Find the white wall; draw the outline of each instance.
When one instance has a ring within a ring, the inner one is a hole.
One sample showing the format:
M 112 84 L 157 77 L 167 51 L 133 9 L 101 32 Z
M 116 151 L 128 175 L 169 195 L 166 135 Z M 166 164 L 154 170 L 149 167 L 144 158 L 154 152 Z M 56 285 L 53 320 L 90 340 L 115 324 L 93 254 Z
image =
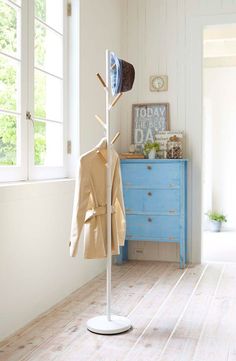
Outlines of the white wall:
M 105 269 L 105 260 L 82 260 L 82 241 L 80 245 L 80 256 L 75 259 L 69 258 L 68 240 L 71 220 L 74 185 L 74 180 L 64 180 L 60 181 L 24 183 L 0 187 L 0 299 L 0 340 L 6 337 L 46 310 Z M 75 123 L 69 130 L 73 140 L 72 145 L 73 151 L 70 174 L 74 174 L 73 166 L 79 154 L 96 145 L 102 135 L 102 131 L 94 118 L 95 113 L 104 114 L 104 92 L 99 85 L 95 75 L 97 71 L 105 73 L 105 48 L 108 47 L 119 52 L 121 27 L 120 14 L 120 0 L 80 0 L 80 8 L 76 7 L 79 2 L 74 0 L 72 6 L 73 11 L 78 8 L 80 18 L 80 105 L 78 99 L 73 104 L 74 113 L 69 116 L 74 119 Z M 113 117 L 113 125 L 114 131 L 119 128 L 118 108 Z M 75 71 L 74 80 L 79 75 Z M 71 62 L 75 68 L 75 62 Z
M 123 40 L 124 38 L 122 56 L 135 65 L 136 73 L 136 78 L 133 91 L 124 99 L 122 111 L 122 128 L 121 147 L 124 152 L 130 143 L 131 139 L 131 103 L 150 102 L 170 102 L 171 129 L 184 130 L 186 134 L 186 142 L 187 156 L 191 161 L 189 165 L 189 202 L 188 224 L 189 228 L 188 241 L 188 247 L 189 259 L 193 261 L 200 261 L 201 254 L 200 250 L 201 230 L 201 144 L 202 140 L 201 125 L 201 60 L 196 61 L 189 55 L 194 53 L 197 45 L 192 35 L 202 37 L 200 27 L 197 34 L 190 34 L 189 29 L 200 18 L 215 15 L 224 15 L 236 12 L 236 0 L 123 0 Z M 167 74 L 169 78 L 169 92 L 153 93 L 149 91 L 149 76 L 153 74 Z M 170 254 L 170 259 L 174 258 L 177 251 L 175 245 Z M 201 43 L 196 53 L 201 55 Z M 198 112 L 192 113 L 194 107 L 198 107 Z M 196 73 L 194 66 L 198 68 Z
M 105 50 L 109 49 L 119 54 L 121 46 L 121 0 L 104 0 L 100 1 L 92 0 L 82 0 L 80 8 L 81 15 L 80 22 L 80 81 L 80 115 L 81 127 L 85 130 L 80 133 L 80 147 L 81 153 L 86 152 L 98 142 L 99 138 L 104 135 L 104 130 L 94 117 L 95 114 L 100 115 L 105 122 L 105 95 L 104 90 L 97 78 L 95 73 L 99 72 L 105 81 Z M 123 100 L 122 98 L 111 113 L 111 129 L 113 136 L 120 128 L 120 107 Z M 119 139 L 116 145 L 119 149 Z
M 235 144 L 236 124 L 235 120 L 236 114 L 236 104 L 235 100 L 236 86 L 236 67 L 215 67 L 213 68 L 205 68 L 204 73 L 204 96 L 211 110 L 210 114 L 205 120 L 206 124 L 203 126 L 207 126 L 209 121 L 211 125 L 211 144 L 208 145 L 206 138 L 205 151 L 209 153 L 209 147 L 212 147 L 211 156 L 211 162 L 207 165 L 211 168 L 212 178 L 212 190 L 212 209 L 227 215 L 228 221 L 225 225 L 225 228 L 232 229 L 236 229 L 236 214 L 235 210 L 236 198 L 236 192 L 235 188 L 236 180 L 235 151 Z
M 87 261 L 82 259 L 82 241 L 80 245 L 80 254 L 78 258 L 70 258 L 68 245 L 74 184 L 72 180 L 63 180 L 55 182 L 37 182 L 29 184 L 13 185 L 0 187 L 0 228 L 1 232 L 0 255 L 0 283 L 1 287 L 0 308 L 0 339 L 10 334 L 56 303 L 103 270 L 103 261 Z
M 212 192 L 213 181 L 212 168 L 212 147 L 213 135 L 212 128 L 213 124 L 212 111 L 212 103 L 209 98 L 206 97 L 205 86 L 204 89 L 204 99 L 203 104 L 204 102 L 203 111 L 203 146 L 204 150 L 203 165 L 203 178 L 202 176 L 203 184 L 203 201 L 202 205 L 203 215 L 203 230 L 207 230 L 209 227 L 209 221 L 206 215 L 207 212 L 212 209 Z M 205 71 L 204 73 L 204 82 L 205 80 Z

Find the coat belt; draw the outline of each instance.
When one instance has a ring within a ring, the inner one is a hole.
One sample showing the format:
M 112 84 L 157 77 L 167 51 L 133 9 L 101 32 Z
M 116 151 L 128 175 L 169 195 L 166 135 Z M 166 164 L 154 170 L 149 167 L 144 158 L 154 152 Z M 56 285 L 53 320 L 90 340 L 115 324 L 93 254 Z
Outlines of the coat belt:
M 97 216 L 104 215 L 107 213 L 107 207 L 105 206 L 100 206 L 89 210 L 87 210 L 85 218 L 85 222 L 86 222 L 92 218 Z M 115 209 L 113 205 L 112 207 L 112 213 L 116 212 L 115 211 Z

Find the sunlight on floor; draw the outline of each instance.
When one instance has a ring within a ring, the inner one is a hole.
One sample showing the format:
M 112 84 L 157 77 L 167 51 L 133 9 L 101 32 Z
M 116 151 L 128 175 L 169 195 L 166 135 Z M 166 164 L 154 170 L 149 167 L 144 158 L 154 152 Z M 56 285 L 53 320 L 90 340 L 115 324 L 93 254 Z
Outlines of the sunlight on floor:
M 236 262 L 236 232 L 228 231 L 216 232 L 204 231 L 203 234 L 203 261 L 213 262 Z

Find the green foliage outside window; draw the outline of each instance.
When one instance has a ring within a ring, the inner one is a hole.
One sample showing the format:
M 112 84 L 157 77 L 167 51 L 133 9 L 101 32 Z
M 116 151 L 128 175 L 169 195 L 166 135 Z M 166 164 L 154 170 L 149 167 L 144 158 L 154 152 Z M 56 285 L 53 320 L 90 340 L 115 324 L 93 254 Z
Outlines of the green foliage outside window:
M 17 97 L 19 93 L 19 74 L 17 70 L 18 63 L 2 55 L 0 55 L 0 108 L 6 110 L 15 111 L 19 111 L 19 106 Z M 0 112 L 0 165 L 16 165 L 17 124 L 17 117 L 13 115 L 7 115 Z M 17 48 L 17 14 L 16 10 L 0 0 L 0 50 L 15 57 L 19 51 Z M 35 165 L 43 165 L 46 151 L 46 124 L 42 122 L 35 122 L 34 126 L 35 158 Z M 37 99 L 37 106 L 34 113 L 39 117 L 45 117 L 45 77 L 38 75 L 35 79 L 35 99 Z M 43 65 L 45 54 L 44 41 L 46 34 L 45 28 L 41 27 L 37 32 L 37 36 L 35 40 L 35 52 L 39 63 Z M 46 0 L 35 0 L 35 11 L 38 18 L 46 20 Z

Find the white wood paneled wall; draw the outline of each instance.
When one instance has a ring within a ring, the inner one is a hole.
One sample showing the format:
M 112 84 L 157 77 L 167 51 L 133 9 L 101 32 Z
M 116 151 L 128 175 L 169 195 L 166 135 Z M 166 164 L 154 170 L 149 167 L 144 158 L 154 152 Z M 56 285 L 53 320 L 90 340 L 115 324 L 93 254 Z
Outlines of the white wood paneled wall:
M 188 70 L 191 66 L 189 54 L 188 54 L 191 38 L 188 33 L 190 24 L 198 18 L 206 16 L 221 15 L 236 13 L 236 0 L 122 0 L 123 12 L 122 23 L 123 37 L 122 57 L 134 64 L 136 71 L 136 77 L 133 91 L 123 99 L 122 105 L 121 128 L 122 135 L 121 140 L 121 150 L 126 152 L 131 141 L 131 109 L 133 103 L 152 102 L 170 102 L 170 125 L 172 130 L 184 130 L 186 135 L 186 157 L 190 158 L 189 171 L 189 199 L 188 203 L 189 213 L 188 251 L 189 259 L 193 261 L 200 261 L 200 241 L 201 235 L 200 220 L 192 227 L 193 210 L 192 203 L 201 202 L 201 192 L 192 195 L 192 191 L 197 184 L 194 179 L 193 185 L 191 178 L 197 174 L 198 183 L 201 176 L 201 170 L 192 153 L 199 152 L 199 146 L 194 143 L 193 121 L 191 117 L 191 112 L 188 108 L 188 102 L 189 90 L 194 79 L 194 75 L 188 74 Z M 153 74 L 167 74 L 169 79 L 169 88 L 168 92 L 157 93 L 149 91 L 149 76 Z M 157 259 L 164 257 L 158 257 L 158 245 L 146 242 L 145 247 L 145 253 L 137 255 L 139 259 L 149 259 L 154 247 Z M 178 251 L 178 246 L 163 245 L 166 247 L 165 258 L 171 260 L 175 259 Z M 138 242 L 133 242 L 129 247 L 130 256 L 134 258 L 135 250 L 138 246 Z M 195 243 L 193 247 L 191 241 L 193 231 L 196 235 L 196 228 L 198 233 L 199 245 Z M 201 137 L 201 119 L 196 134 Z M 200 145 L 202 140 L 198 139 Z

